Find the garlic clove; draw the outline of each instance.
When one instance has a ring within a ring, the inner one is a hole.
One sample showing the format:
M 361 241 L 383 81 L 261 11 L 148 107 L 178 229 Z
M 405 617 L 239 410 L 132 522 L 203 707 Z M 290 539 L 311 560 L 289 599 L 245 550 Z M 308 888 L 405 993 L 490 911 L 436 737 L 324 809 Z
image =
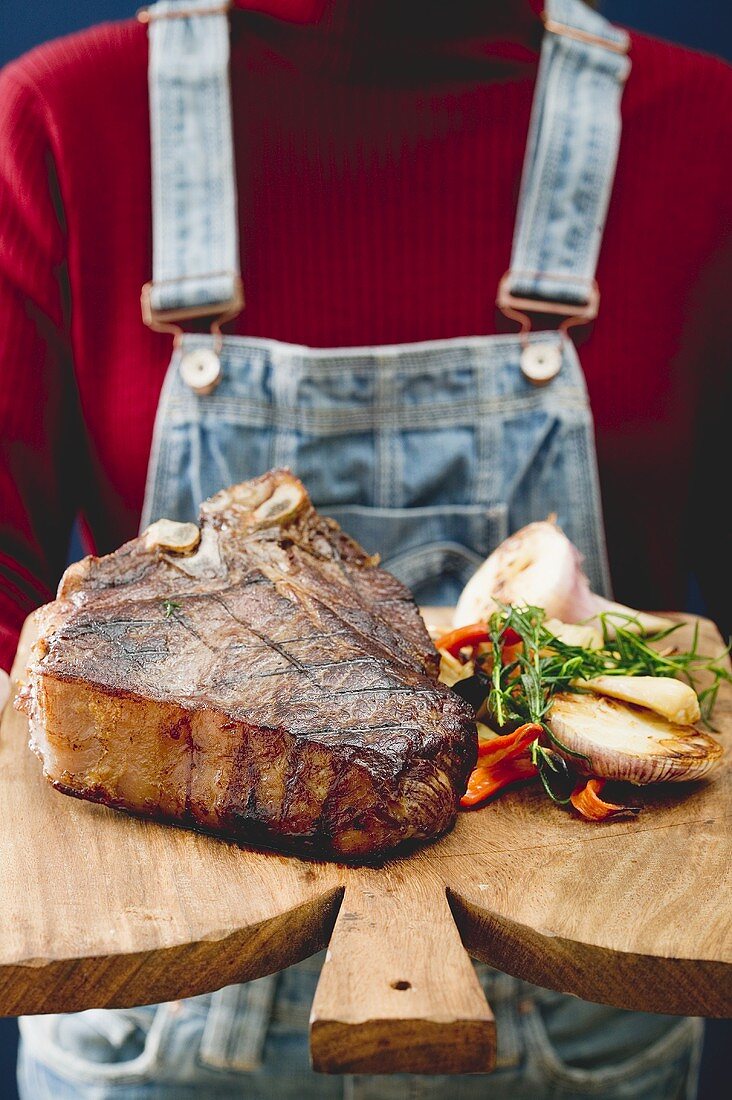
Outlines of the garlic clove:
M 528 525 L 504 541 L 488 558 L 468 582 L 458 600 L 453 621 L 455 628 L 484 620 L 502 605 L 535 606 L 544 609 L 547 617 L 568 624 L 588 623 L 599 629 L 601 614 L 610 615 L 604 622 L 605 630 L 612 636 L 614 623 L 632 632 L 652 633 L 675 625 L 668 620 L 629 608 L 605 599 L 591 592 L 588 580 L 581 568 L 581 554 L 553 521 L 540 521 Z
M 570 623 L 589 618 L 595 610 L 588 583 L 581 571 L 579 552 L 553 522 L 544 521 L 530 524 L 503 542 L 489 557 L 467 583 L 458 601 L 453 623 L 457 627 L 486 619 L 502 604 L 516 604 L 543 607 L 548 617 Z
M 671 677 L 629 676 L 601 676 L 585 681 L 578 682 L 578 686 L 600 695 L 633 704 L 652 711 L 664 717 L 670 722 L 685 726 L 694 725 L 700 718 L 700 708 L 696 693 L 689 685 Z

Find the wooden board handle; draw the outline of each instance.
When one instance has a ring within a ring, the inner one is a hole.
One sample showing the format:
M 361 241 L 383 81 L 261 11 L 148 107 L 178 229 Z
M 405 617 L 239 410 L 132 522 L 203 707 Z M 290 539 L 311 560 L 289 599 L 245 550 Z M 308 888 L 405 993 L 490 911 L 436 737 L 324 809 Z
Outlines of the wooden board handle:
M 423 866 L 424 873 L 395 879 L 386 868 L 349 880 L 313 1003 L 310 1040 L 313 1069 L 325 1073 L 389 1073 L 444 1074 L 488 1072 L 495 1066 L 495 1022 L 448 907 L 444 886 Z

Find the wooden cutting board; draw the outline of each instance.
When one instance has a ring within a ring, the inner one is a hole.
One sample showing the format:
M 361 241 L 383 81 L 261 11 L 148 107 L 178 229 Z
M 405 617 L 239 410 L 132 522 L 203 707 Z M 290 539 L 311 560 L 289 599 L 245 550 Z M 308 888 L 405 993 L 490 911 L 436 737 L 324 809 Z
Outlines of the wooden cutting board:
M 355 869 L 255 851 L 191 832 L 142 821 L 56 793 L 42 778 L 40 762 L 28 751 L 27 720 L 7 706 L 0 733 L 0 1013 L 12 1015 L 158 1002 L 198 994 L 279 970 L 331 944 L 310 1018 L 313 1067 L 324 1072 L 387 1072 L 451 1073 L 489 1070 L 494 1059 L 496 1029 L 467 954 L 535 983 L 629 1009 L 712 1016 L 732 1015 L 730 880 L 732 861 L 729 768 L 714 781 L 647 795 L 648 806 L 636 821 L 590 824 L 551 804 L 534 785 L 511 791 L 490 807 L 460 816 L 452 834 L 412 855 L 376 868 Z M 722 741 L 732 743 L 732 688 L 721 691 L 715 717 Z M 723 645 L 712 623 L 700 621 L 704 650 L 717 653 Z M 27 624 L 13 674 L 22 677 L 33 628 Z M 431 611 L 426 619 L 445 622 L 447 613 Z

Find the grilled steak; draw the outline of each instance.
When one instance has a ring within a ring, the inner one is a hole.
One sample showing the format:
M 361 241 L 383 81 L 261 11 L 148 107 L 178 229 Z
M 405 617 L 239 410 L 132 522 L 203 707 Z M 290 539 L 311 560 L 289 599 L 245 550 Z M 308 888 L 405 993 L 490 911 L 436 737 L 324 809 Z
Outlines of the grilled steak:
M 287 471 L 280 470 L 220 492 L 201 506 L 200 526 L 160 521 L 106 558 L 89 557 L 66 570 L 56 601 L 39 612 L 40 632 L 19 704 L 31 718 L 32 746 L 43 760 L 45 774 L 59 791 L 146 816 L 296 851 L 351 858 L 380 853 L 405 841 L 434 837 L 450 827 L 476 755 L 476 733 L 470 709 L 437 681 L 437 656 L 410 593 L 329 519 L 316 513 L 301 483 Z

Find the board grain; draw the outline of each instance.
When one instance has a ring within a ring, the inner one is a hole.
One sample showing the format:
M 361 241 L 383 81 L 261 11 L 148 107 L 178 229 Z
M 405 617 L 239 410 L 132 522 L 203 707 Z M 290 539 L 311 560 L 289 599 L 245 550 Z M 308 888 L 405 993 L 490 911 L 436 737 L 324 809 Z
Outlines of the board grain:
M 732 1015 L 732 922 L 730 918 L 731 810 L 729 758 L 716 780 L 645 795 L 648 805 L 636 821 L 587 823 L 550 803 L 533 785 L 513 790 L 487 808 L 461 815 L 450 836 L 380 868 L 352 868 L 247 849 L 228 842 L 137 819 L 56 793 L 42 777 L 40 763 L 28 750 L 27 720 L 7 706 L 0 733 L 0 1013 L 11 1015 L 157 1002 L 202 993 L 279 970 L 331 944 L 310 1020 L 314 1068 L 328 1072 L 471 1072 L 490 1069 L 495 1051 L 495 1024 L 464 951 L 516 976 L 596 1001 L 647 1011 L 717 1016 Z M 724 687 L 714 716 L 721 741 L 732 743 L 732 689 Z M 713 624 L 701 620 L 701 640 L 708 653 L 722 645 Z M 14 678 L 21 677 L 34 626 L 29 622 L 20 645 Z M 426 614 L 444 622 L 445 611 Z

